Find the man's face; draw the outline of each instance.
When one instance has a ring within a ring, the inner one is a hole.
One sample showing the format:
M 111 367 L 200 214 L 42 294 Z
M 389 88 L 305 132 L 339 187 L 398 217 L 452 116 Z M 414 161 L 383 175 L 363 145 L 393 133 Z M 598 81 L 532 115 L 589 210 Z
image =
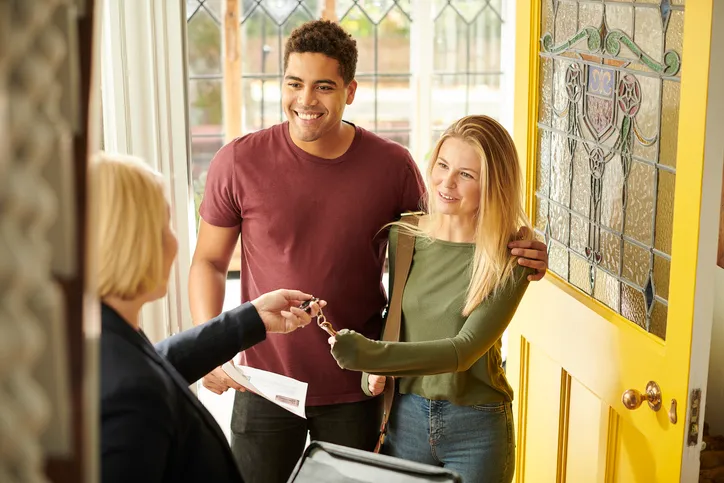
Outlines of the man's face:
M 329 134 L 335 137 L 338 133 L 345 106 L 352 103 L 357 84 L 354 80 L 346 87 L 340 74 L 338 61 L 319 53 L 291 53 L 289 57 L 285 74 L 282 101 L 286 115 L 290 123 L 290 133 L 295 140 L 307 143 L 314 142 Z

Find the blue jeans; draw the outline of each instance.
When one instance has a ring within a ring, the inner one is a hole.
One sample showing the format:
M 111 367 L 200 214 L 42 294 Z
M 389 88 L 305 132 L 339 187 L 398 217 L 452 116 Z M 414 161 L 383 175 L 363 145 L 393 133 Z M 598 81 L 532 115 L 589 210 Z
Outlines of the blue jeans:
M 510 483 L 513 477 L 515 462 L 515 440 L 511 404 L 503 402 L 476 406 L 458 406 L 446 401 L 431 400 L 412 394 L 397 394 L 390 418 L 388 432 L 382 452 L 391 456 L 452 469 L 461 475 L 464 483 Z

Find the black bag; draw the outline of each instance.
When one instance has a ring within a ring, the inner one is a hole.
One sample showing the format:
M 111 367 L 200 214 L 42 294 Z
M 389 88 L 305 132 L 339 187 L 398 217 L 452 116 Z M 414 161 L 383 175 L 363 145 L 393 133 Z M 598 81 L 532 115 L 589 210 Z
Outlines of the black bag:
M 462 483 L 462 477 L 453 471 L 439 467 L 409 461 L 384 455 L 346 447 L 329 443 L 312 441 L 308 446 L 287 483 L 416 483 L 425 482 L 448 483 Z

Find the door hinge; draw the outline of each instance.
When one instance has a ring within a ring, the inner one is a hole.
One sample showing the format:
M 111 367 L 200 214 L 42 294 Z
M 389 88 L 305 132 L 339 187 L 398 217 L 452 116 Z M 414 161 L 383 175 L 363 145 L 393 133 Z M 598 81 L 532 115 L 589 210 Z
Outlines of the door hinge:
M 688 446 L 695 446 L 698 442 L 701 424 L 699 420 L 701 400 L 701 389 L 694 389 L 691 394 L 689 410 L 690 417 L 689 420 L 688 433 L 687 442 Z

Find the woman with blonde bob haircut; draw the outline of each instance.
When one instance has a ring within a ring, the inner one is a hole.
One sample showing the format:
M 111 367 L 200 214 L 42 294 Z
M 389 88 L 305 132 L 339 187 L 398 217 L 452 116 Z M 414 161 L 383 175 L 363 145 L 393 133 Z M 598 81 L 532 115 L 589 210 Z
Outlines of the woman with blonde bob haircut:
M 390 265 L 393 272 L 400 231 L 415 237 L 413 260 L 404 287 L 393 286 L 391 291 L 403 290 L 401 342 L 372 341 L 352 331 L 343 330 L 330 340 L 333 355 L 342 368 L 364 371 L 363 386 L 371 396 L 381 393 L 386 382 L 398 384 L 383 451 L 393 456 L 452 469 L 461 474 L 464 482 L 511 482 L 514 469 L 515 448 L 511 405 L 513 394 L 502 366 L 501 339 L 527 287 L 532 271 L 509 253 L 509 243 L 522 238 L 530 241 L 530 229 L 523 210 L 522 174 L 513 140 L 505 129 L 491 117 L 479 115 L 462 118 L 447 129 L 436 145 L 426 174 L 428 187 L 427 214 L 406 216 L 392 225 L 390 233 Z M 396 381 L 386 381 L 386 376 L 395 376 Z
M 161 176 L 137 158 L 102 154 L 90 164 L 90 172 L 97 215 L 95 236 L 98 246 L 98 292 L 102 303 L 101 368 L 101 466 L 103 482 L 215 481 L 240 483 L 242 479 L 224 434 L 210 414 L 190 391 L 188 386 L 241 351 L 265 339 L 267 332 L 287 333 L 309 323 L 326 302 L 312 303 L 308 314 L 297 306 L 312 296 L 296 290 L 278 290 L 264 295 L 192 329 L 171 337 L 153 346 L 140 328 L 139 314 L 144 304 L 166 295 L 169 273 L 177 252 L 177 239 L 170 225 L 170 213 Z M 239 384 L 229 383 L 238 390 Z
M 114 155 L 113 157 L 101 156 L 93 167 L 93 184 L 97 199 L 99 240 L 100 244 L 98 266 L 98 289 L 100 297 L 118 297 L 122 299 L 131 299 L 143 294 L 164 296 L 170 267 L 164 267 L 164 242 L 175 245 L 171 239 L 171 233 L 167 231 L 169 211 L 164 191 L 163 178 L 140 160 L 131 156 Z M 167 261 L 173 262 L 173 257 L 167 257 Z

